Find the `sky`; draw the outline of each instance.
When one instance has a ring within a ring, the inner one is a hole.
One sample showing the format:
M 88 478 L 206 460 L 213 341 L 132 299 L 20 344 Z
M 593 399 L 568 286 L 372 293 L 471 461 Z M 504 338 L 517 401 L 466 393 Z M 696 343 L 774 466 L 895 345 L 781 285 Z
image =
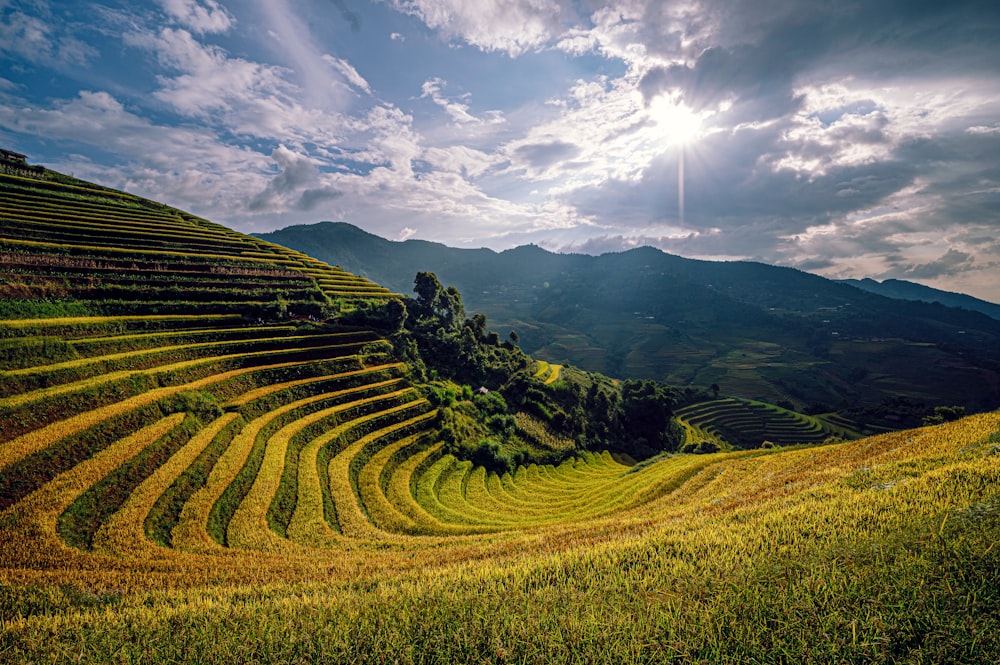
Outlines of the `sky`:
M 104 0 L 0 0 L 0 146 L 27 154 L 28 161 L 173 205 L 247 233 L 322 221 L 347 221 L 389 239 L 421 238 L 460 247 L 506 248 L 532 243 L 553 251 L 597 254 L 648 245 L 691 258 L 764 261 L 838 278 L 904 279 L 1000 301 L 1000 2 L 902 0 L 619 0 Z

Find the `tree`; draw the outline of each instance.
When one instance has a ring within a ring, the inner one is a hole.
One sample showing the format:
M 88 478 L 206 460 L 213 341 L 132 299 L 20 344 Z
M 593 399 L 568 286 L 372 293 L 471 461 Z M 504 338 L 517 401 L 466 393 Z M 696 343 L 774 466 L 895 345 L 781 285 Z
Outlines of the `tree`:
M 932 415 L 923 416 L 923 425 L 935 425 L 953 421 L 964 417 L 966 412 L 964 406 L 936 406 Z
M 516 344 L 515 345 L 519 343 L 519 337 L 515 330 L 511 330 L 509 334 L 509 338 L 512 344 Z
M 650 380 L 626 380 L 621 387 L 621 400 L 624 429 L 639 450 L 646 447 L 653 451 L 676 450 L 681 440 L 677 426 L 673 419 L 674 395 L 666 386 Z
M 414 291 L 417 295 L 417 302 L 420 313 L 426 316 L 430 316 L 433 312 L 434 308 L 440 297 L 443 288 L 435 274 L 430 272 L 418 272 L 414 281 Z
M 435 274 L 430 272 L 418 272 L 414 281 L 414 291 L 417 295 L 412 308 L 414 317 L 413 328 L 434 330 L 440 327 L 449 332 L 454 332 L 459 330 L 465 318 L 464 306 L 459 291 L 453 286 L 446 289 L 442 286 Z

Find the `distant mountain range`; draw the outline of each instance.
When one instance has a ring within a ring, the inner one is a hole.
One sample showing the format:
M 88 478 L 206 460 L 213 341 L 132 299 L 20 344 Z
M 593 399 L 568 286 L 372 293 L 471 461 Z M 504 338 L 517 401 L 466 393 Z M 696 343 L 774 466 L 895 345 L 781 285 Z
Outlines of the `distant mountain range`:
M 793 269 L 750 262 L 714 262 L 686 259 L 647 247 L 601 256 L 555 254 L 532 245 L 499 252 L 486 249 L 457 249 L 422 240 L 388 241 L 344 222 L 292 226 L 260 237 L 309 254 L 408 295 L 417 271 L 433 271 L 443 283 L 460 289 L 468 312 L 484 312 L 503 337 L 511 328 L 519 334 L 522 348 L 536 357 L 618 377 L 653 378 L 680 385 L 719 386 L 728 394 L 791 405 L 801 410 L 860 408 L 877 411 L 890 402 L 898 405 L 894 417 L 905 420 L 925 406 L 961 404 L 974 411 L 1000 407 L 1000 322 L 981 311 L 944 305 L 946 294 L 969 304 L 991 304 L 915 285 L 904 300 L 871 291 L 894 283 L 843 283 Z M 922 302 L 940 293 L 939 303 Z
M 871 278 L 840 280 L 842 282 L 870 292 L 897 299 L 921 301 L 931 303 L 936 302 L 944 305 L 983 313 L 992 318 L 1000 320 L 1000 305 L 983 300 L 964 294 L 940 290 L 920 284 L 903 280 L 889 279 L 879 282 Z

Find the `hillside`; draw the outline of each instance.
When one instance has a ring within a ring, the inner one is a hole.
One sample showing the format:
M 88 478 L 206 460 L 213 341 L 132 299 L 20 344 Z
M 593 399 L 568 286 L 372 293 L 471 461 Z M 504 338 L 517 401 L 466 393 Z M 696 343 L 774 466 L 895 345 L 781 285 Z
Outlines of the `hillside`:
M 1000 535 L 1000 412 L 839 444 L 692 455 L 663 453 L 640 462 L 607 451 L 573 450 L 554 464 L 521 463 L 497 472 L 454 455 L 440 425 L 449 411 L 453 436 L 471 426 L 527 431 L 555 450 L 566 443 L 528 412 L 482 419 L 479 405 L 496 407 L 500 390 L 475 391 L 439 380 L 420 384 L 421 358 L 403 361 L 382 330 L 351 324 L 399 312 L 389 290 L 344 270 L 149 201 L 43 171 L 36 177 L 0 177 L 0 661 L 16 663 L 575 662 L 986 662 L 1000 650 L 1000 554 L 994 544 Z M 597 403 L 611 399 L 612 382 L 576 369 L 540 363 L 519 368 L 520 393 Z M 460 297 L 437 286 L 409 304 L 421 325 L 436 329 L 460 311 Z M 620 389 L 627 425 L 668 395 L 651 383 L 625 381 Z M 462 351 L 524 362 L 514 347 L 461 324 Z M 601 409 L 551 419 L 595 424 Z M 797 417 L 781 411 L 767 435 L 780 434 Z M 740 418 L 735 403 L 710 406 Z M 774 406 L 740 403 L 752 413 Z
M 358 272 L 402 292 L 418 270 L 434 271 L 443 283 L 456 285 L 469 309 L 484 312 L 497 328 L 517 330 L 523 350 L 543 360 L 571 365 L 617 377 L 653 378 L 677 385 L 718 386 L 727 394 L 787 405 L 798 410 L 819 413 L 839 411 L 861 421 L 896 426 L 919 423 L 921 415 L 937 405 L 961 405 L 974 412 L 1000 406 L 1000 322 L 976 312 L 920 302 L 892 299 L 796 270 L 745 262 L 712 262 L 683 259 L 647 247 L 598 257 L 554 254 L 533 246 L 504 251 L 454 249 L 423 241 L 390 242 L 341 222 L 291 227 L 262 236 Z
M 963 294 L 936 289 L 905 280 L 887 279 L 880 282 L 866 277 L 867 279 L 841 280 L 842 282 L 861 289 L 896 299 L 921 301 L 931 303 L 937 302 L 945 306 L 980 312 L 994 319 L 1000 319 L 1000 305 L 989 302 Z

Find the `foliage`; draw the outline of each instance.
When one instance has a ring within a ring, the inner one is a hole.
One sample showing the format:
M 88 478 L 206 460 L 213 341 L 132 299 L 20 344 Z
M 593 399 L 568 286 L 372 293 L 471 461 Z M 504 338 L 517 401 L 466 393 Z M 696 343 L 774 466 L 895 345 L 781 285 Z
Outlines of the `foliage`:
M 961 406 L 939 406 L 934 408 L 933 414 L 923 417 L 923 425 L 935 425 L 960 419 L 966 415 L 965 407 Z

